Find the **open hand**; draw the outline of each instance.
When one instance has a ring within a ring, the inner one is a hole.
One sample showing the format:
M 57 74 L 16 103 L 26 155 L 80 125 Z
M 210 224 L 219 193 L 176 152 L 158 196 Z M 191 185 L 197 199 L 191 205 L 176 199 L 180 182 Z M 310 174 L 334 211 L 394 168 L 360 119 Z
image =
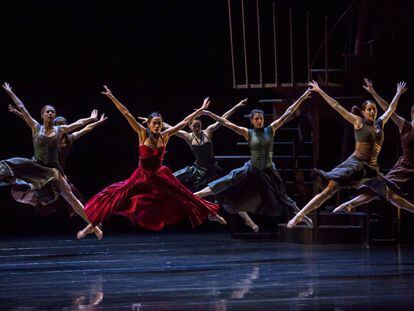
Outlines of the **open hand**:
M 371 82 L 368 78 L 364 78 L 364 83 L 363 87 L 368 93 L 372 94 L 374 91 L 372 81 Z
M 112 93 L 109 88 L 105 85 L 103 85 L 103 86 L 105 90 L 106 91 L 102 91 L 101 93 L 109 98 L 113 98 L 114 97 Z
M 6 92 L 11 93 L 12 91 L 12 89 L 9 83 L 5 82 L 4 81 L 3 87 Z
M 308 82 L 308 86 L 310 87 L 310 91 L 312 92 L 319 93 L 321 90 L 318 84 L 315 80 L 310 81 L 312 82 Z
M 404 94 L 402 93 L 406 92 L 407 88 L 406 87 L 406 82 L 404 81 L 400 81 L 402 82 L 397 83 L 397 93 L 400 94 Z
M 206 97 L 203 102 L 203 105 L 202 103 L 201 109 L 206 110 L 204 109 L 208 109 L 210 102 L 209 97 Z

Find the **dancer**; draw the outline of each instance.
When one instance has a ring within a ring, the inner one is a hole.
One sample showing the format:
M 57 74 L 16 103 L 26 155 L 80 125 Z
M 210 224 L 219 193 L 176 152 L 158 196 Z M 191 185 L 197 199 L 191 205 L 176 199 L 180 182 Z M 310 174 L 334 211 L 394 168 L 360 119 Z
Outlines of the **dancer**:
M 97 126 L 103 123 L 107 118 L 103 113 L 98 121 L 96 121 L 87 125 L 81 130 L 71 133 L 64 133 L 61 137 L 59 145 L 59 161 L 61 172 L 65 175 L 66 160 L 68 155 L 72 149 L 74 141 L 93 130 Z M 39 202 L 33 200 L 32 190 L 24 186 L 23 187 L 15 186 L 12 189 L 12 194 L 15 200 L 21 203 L 34 205 L 35 210 L 42 215 L 49 215 L 55 212 L 62 205 L 59 199 L 48 205 L 43 205 Z M 84 198 L 80 191 L 66 178 L 72 191 L 80 202 L 84 203 Z M 67 125 L 67 121 L 64 117 L 59 116 L 54 119 L 53 124 L 55 126 Z M 13 106 L 9 104 L 9 111 L 23 119 L 23 114 Z M 72 216 L 77 215 L 71 208 L 70 215 Z
M 207 217 L 212 221 L 217 221 L 222 224 L 226 223 L 224 219 L 217 214 L 219 206 L 196 197 L 176 179 L 167 167 L 162 165 L 162 161 L 169 138 L 183 128 L 210 105 L 207 98 L 202 106 L 176 125 L 162 132 L 163 121 L 160 113 L 152 113 L 148 118 L 148 128 L 143 127 L 132 115 L 125 106 L 124 107 L 105 85 L 105 91 L 101 93 L 108 97 L 127 120 L 138 136 L 140 161 L 138 167 L 128 179 L 111 185 L 93 197 L 86 205 L 85 210 L 86 214 L 91 220 L 92 224 L 87 226 L 77 234 L 80 239 L 91 232 L 92 225 L 98 225 L 111 216 L 115 214 L 126 216 L 134 225 L 138 225 L 149 230 L 161 230 L 166 225 L 175 223 L 188 218 L 193 226 L 201 224 Z
M 392 169 L 383 178 L 381 175 L 369 181 L 360 187 L 364 192 L 349 202 L 343 203 L 334 210 L 334 213 L 345 210 L 349 212 L 356 206 L 370 202 L 377 194 L 399 208 L 405 209 L 411 212 L 414 212 L 413 206 L 404 199 L 390 190 L 394 187 L 389 186 L 390 181 L 395 184 L 405 193 L 408 194 L 408 201 L 414 204 L 414 114 L 414 105 L 411 108 L 411 122 L 404 119 L 395 112 L 391 117 L 394 122 L 399 128 L 403 154 L 398 160 Z M 374 89 L 371 81 L 366 78 L 364 87 L 374 98 L 383 110 L 387 110 L 389 105 L 385 100 L 378 95 Z M 401 90 L 401 94 L 406 91 L 405 87 Z
M 32 133 L 34 151 L 34 155 L 33 159 L 21 158 L 13 158 L 0 161 L 0 185 L 24 185 L 31 188 L 33 196 L 32 200 L 37 201 L 44 205 L 54 202 L 60 194 L 82 218 L 88 223 L 90 223 L 84 211 L 83 205 L 75 196 L 72 192 L 66 178 L 63 173 L 58 161 L 58 150 L 61 137 L 64 133 L 72 131 L 96 119 L 97 115 L 97 110 L 93 111 L 90 118 L 81 119 L 74 123 L 64 126 L 53 126 L 53 121 L 56 115 L 54 107 L 49 105 L 42 107 L 41 114 L 43 125 L 41 125 L 30 115 L 22 101 L 14 94 L 11 87 L 8 83 L 4 83 L 3 88 L 11 97 L 18 110 L 21 112 L 24 120 L 31 129 Z M 102 238 L 102 231 L 97 227 L 91 226 L 91 230 L 95 233 L 98 239 Z
M 312 92 L 319 93 L 331 107 L 335 109 L 343 118 L 354 126 L 356 144 L 354 153 L 338 166 L 329 172 L 325 172 L 321 170 L 315 169 L 314 172 L 320 179 L 327 182 L 327 184 L 323 191 L 317 195 L 298 213 L 288 222 L 288 228 L 291 228 L 301 221 L 304 216 L 321 206 L 324 202 L 335 194 L 340 187 L 357 188 L 365 182 L 379 174 L 379 168 L 377 162 L 377 158 L 381 148 L 384 138 L 383 128 L 396 109 L 399 97 L 405 90 L 405 83 L 399 83 L 397 87 L 397 92 L 391 104 L 382 116 L 377 119 L 377 109 L 374 102 L 367 100 L 362 105 L 362 110 L 354 106 L 351 113 L 344 108 L 335 100 L 328 95 L 318 86 L 317 81 L 309 82 Z
M 218 121 L 210 125 L 204 130 L 202 128 L 202 123 L 200 119 L 194 119 L 190 124 L 191 132 L 180 130 L 176 135 L 186 141 L 190 148 L 196 160 L 192 166 L 188 166 L 174 173 L 175 177 L 193 192 L 200 190 L 206 186 L 211 181 L 224 175 L 224 171 L 218 164 L 214 155 L 212 139 L 212 135 L 221 125 Z M 227 119 L 238 109 L 246 105 L 247 99 L 244 99 L 234 106 L 234 107 L 223 114 L 222 118 Z M 164 122 L 167 129 L 170 126 Z
M 308 89 L 296 102 L 289 107 L 281 117 L 274 121 L 268 126 L 264 128 L 264 122 L 263 111 L 255 109 L 250 112 L 250 120 L 254 129 L 249 129 L 234 124 L 227 120 L 208 111 L 202 113 L 211 117 L 222 124 L 245 138 L 248 142 L 251 154 L 251 159 L 242 167 L 234 170 L 225 176 L 208 184 L 208 186 L 195 194 L 201 197 L 213 194 L 226 211 L 233 214 L 237 213 L 243 218 L 245 222 L 254 232 L 258 232 L 259 228 L 248 215 L 247 212 L 251 212 L 257 214 L 271 216 L 286 216 L 300 210 L 295 203 L 286 193 L 284 184 L 272 161 L 273 153 L 273 144 L 275 132 L 288 120 L 293 116 L 295 112 L 302 102 L 310 96 L 310 89 Z M 311 223 L 310 219 L 306 218 L 307 222 Z
M 107 118 L 103 112 L 99 120 L 94 122 L 87 125 L 82 129 L 78 131 L 71 133 L 66 132 L 61 136 L 61 140 L 59 146 L 59 163 L 63 170 L 66 166 L 66 160 L 68 155 L 73 147 L 73 143 L 78 139 L 86 134 L 90 132 L 97 126 L 103 123 Z M 53 121 L 53 126 L 60 126 L 68 124 L 66 119 L 62 116 L 57 116 Z M 16 109 L 13 105 L 9 104 L 8 108 L 10 112 L 16 115 L 24 120 L 23 115 L 20 111 Z

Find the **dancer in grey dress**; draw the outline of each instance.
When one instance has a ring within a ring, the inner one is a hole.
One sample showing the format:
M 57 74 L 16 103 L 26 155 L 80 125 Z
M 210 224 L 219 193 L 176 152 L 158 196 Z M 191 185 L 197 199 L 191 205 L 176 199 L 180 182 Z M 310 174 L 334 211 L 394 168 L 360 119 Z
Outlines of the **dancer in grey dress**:
M 233 170 L 227 175 L 217 180 L 212 182 L 204 189 L 195 194 L 202 197 L 212 194 L 226 211 L 233 214 L 237 213 L 244 219 L 247 226 L 251 227 L 253 231 L 257 232 L 259 228 L 248 215 L 247 212 L 261 215 L 274 216 L 282 216 L 286 217 L 293 216 L 295 212 L 300 210 L 295 203 L 286 193 L 284 184 L 272 160 L 273 154 L 273 144 L 275 132 L 288 120 L 292 117 L 296 110 L 304 100 L 308 98 L 310 94 L 310 88 L 293 104 L 289 107 L 283 115 L 268 126 L 264 127 L 263 111 L 255 109 L 250 114 L 250 119 L 253 126 L 253 130 L 238 126 L 208 111 L 202 113 L 212 118 L 241 135 L 246 139 L 250 148 L 251 158 L 243 167 Z M 307 223 L 311 223 L 310 219 L 306 218 Z

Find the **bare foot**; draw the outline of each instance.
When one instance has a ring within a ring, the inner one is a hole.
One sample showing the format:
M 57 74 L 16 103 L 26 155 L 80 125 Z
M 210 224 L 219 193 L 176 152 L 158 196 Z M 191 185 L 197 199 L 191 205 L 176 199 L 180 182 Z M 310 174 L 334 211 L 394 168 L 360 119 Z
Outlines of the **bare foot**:
M 313 222 L 312 219 L 307 216 L 304 216 L 302 220 L 302 221 L 308 225 L 309 226 L 313 226 Z
M 222 225 L 226 225 L 227 223 L 225 219 L 219 215 L 217 214 L 213 215 L 209 215 L 208 218 L 209 221 L 213 221 L 217 222 Z
M 302 221 L 303 217 L 301 214 L 297 214 L 288 222 L 287 227 L 288 228 L 293 228 L 299 223 Z
M 93 232 L 94 230 L 94 229 L 92 224 L 88 224 L 84 229 L 80 230 L 77 234 L 77 238 L 80 239 L 84 238 L 87 235 Z
M 254 233 L 258 233 L 259 229 L 258 225 L 256 224 L 252 221 L 246 221 L 245 224 L 251 228 L 254 232 Z
M 95 226 L 94 228 L 93 226 L 93 231 L 98 240 L 101 240 L 103 237 L 103 233 L 101 229 L 97 226 Z
M 349 204 L 346 203 L 342 204 L 333 210 L 333 213 L 337 213 L 342 211 L 351 212 L 352 208 L 352 205 L 348 203 Z

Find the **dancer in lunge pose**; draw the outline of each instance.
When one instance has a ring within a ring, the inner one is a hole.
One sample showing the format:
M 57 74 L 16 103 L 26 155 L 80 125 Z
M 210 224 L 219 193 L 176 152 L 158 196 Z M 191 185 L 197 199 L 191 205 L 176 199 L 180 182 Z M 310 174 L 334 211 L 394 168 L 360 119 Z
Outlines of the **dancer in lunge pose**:
M 202 106 L 176 125 L 163 131 L 163 121 L 160 113 L 152 113 L 148 118 L 148 128 L 142 126 L 132 115 L 125 106 L 118 101 L 108 88 L 104 85 L 105 91 L 101 93 L 108 97 L 114 104 L 118 110 L 122 113 L 138 136 L 140 161 L 138 167 L 128 179 L 109 186 L 96 195 L 86 204 L 85 211 L 93 225 L 97 225 L 115 214 L 122 215 L 128 217 L 132 224 L 140 226 L 149 230 L 161 230 L 165 225 L 174 224 L 188 218 L 193 226 L 199 225 L 207 218 L 212 221 L 217 221 L 222 224 L 226 223 L 224 219 L 217 214 L 219 206 L 197 197 L 176 179 L 168 168 L 161 164 L 169 138 L 187 125 L 210 105 L 207 98 Z M 77 234 L 81 238 L 91 232 L 92 225 L 88 225 Z
M 212 182 L 205 188 L 195 194 L 201 197 L 213 195 L 228 213 L 238 213 L 245 221 L 246 225 L 250 227 L 254 232 L 258 232 L 259 228 L 248 215 L 247 212 L 251 212 L 255 214 L 271 216 L 283 216 L 288 217 L 299 210 L 295 203 L 286 193 L 284 184 L 272 160 L 273 154 L 273 145 L 275 133 L 283 124 L 293 116 L 295 112 L 302 102 L 310 96 L 310 89 L 308 89 L 296 102 L 289 107 L 281 117 L 274 121 L 268 126 L 264 128 L 264 122 L 263 111 L 257 109 L 250 111 L 250 120 L 254 129 L 249 129 L 234 124 L 227 120 L 208 111 L 202 113 L 210 117 L 242 136 L 247 140 L 251 154 L 251 159 L 243 167 L 233 170 L 227 175 Z M 307 217 L 305 220 L 311 224 L 311 220 Z
M 203 130 L 202 127 L 202 123 L 200 119 L 195 119 L 190 124 L 191 132 L 180 130 L 176 135 L 186 141 L 190 148 L 196 160 L 192 166 L 188 166 L 174 173 L 175 177 L 193 192 L 200 190 L 206 186 L 211 181 L 224 175 L 224 171 L 218 164 L 215 158 L 213 149 L 212 134 L 222 125 L 218 122 L 213 123 Z M 222 115 L 222 118 L 228 119 L 237 109 L 245 106 L 247 99 L 244 99 Z
M 340 187 L 357 188 L 370 179 L 379 175 L 379 169 L 377 160 L 384 138 L 383 128 L 396 109 L 399 97 L 405 90 L 405 83 L 399 83 L 397 87 L 397 92 L 391 104 L 382 116 L 377 119 L 377 108 L 374 102 L 368 100 L 363 103 L 361 108 L 354 106 L 351 113 L 342 107 L 339 103 L 324 92 L 315 81 L 309 83 L 312 92 L 319 93 L 331 107 L 335 109 L 345 120 L 351 123 L 354 127 L 356 145 L 354 153 L 339 165 L 329 172 L 316 169 L 313 172 L 318 176 L 325 186 L 324 190 L 313 198 L 294 218 L 289 221 L 288 227 L 291 228 L 301 221 L 304 216 L 321 206 L 324 202 L 335 194 Z
M 37 205 L 39 201 L 43 206 L 54 202 L 60 195 L 69 203 L 76 213 L 80 215 L 87 223 L 90 223 L 84 211 L 83 205 L 75 196 L 71 190 L 68 182 L 58 161 L 58 150 L 61 137 L 64 133 L 72 131 L 87 124 L 92 121 L 96 120 L 98 114 L 95 109 L 89 118 L 81 119 L 74 123 L 64 126 L 54 126 L 53 121 L 56 115 L 54 107 L 47 105 L 42 108 L 41 113 L 43 124 L 41 125 L 30 115 L 22 101 L 15 95 L 8 83 L 4 83 L 3 88 L 11 97 L 16 107 L 22 114 L 23 119 L 31 129 L 33 139 L 34 155 L 33 159 L 21 158 L 13 158 L 0 161 L 0 185 L 10 185 L 25 186 L 31 189 L 30 193 L 34 196 L 30 200 L 33 205 Z M 91 226 L 91 231 L 94 232 L 99 239 L 103 236 L 99 227 Z
M 348 202 L 343 203 L 333 211 L 337 212 L 345 210 L 349 212 L 356 206 L 370 202 L 374 196 L 379 195 L 397 207 L 405 209 L 414 213 L 414 206 L 411 204 L 414 203 L 414 106 L 411 107 L 411 123 L 396 113 L 390 116 L 399 129 L 403 153 L 394 166 L 385 176 L 379 176 L 365 183 L 361 188 L 363 193 Z M 374 98 L 383 110 L 388 110 L 389 104 L 375 92 L 371 81 L 365 79 L 365 83 L 364 87 Z M 408 201 L 393 192 L 393 188 L 390 182 L 401 188 L 401 192 L 406 193 Z M 405 91 L 405 87 L 401 85 L 401 94 Z

